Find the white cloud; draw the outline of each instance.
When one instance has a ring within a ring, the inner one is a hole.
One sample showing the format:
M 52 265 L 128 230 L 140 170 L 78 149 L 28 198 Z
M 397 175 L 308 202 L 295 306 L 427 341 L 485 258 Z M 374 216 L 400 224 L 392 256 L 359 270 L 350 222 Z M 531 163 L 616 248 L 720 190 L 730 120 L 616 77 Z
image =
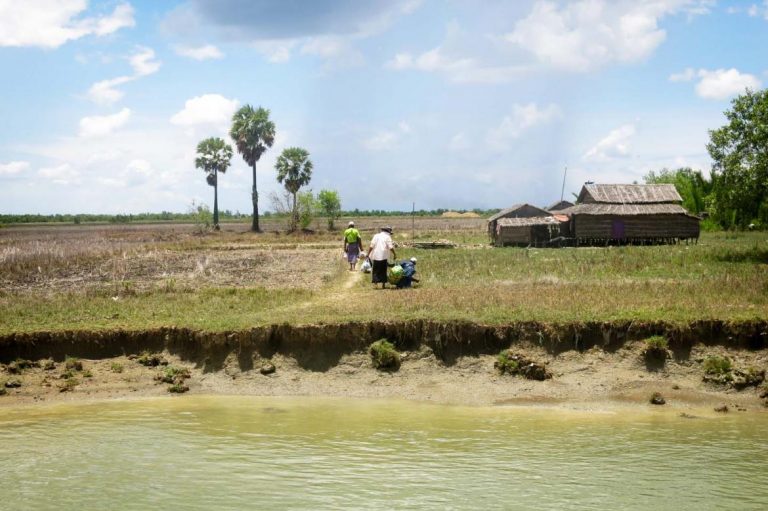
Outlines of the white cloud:
M 505 116 L 498 127 L 489 130 L 486 141 L 491 148 L 499 149 L 503 149 L 507 147 L 510 141 L 517 138 L 527 130 L 535 126 L 545 124 L 561 116 L 558 106 L 551 104 L 544 108 L 540 108 L 534 103 L 530 103 L 523 105 L 517 104 L 513 105 L 512 115 Z
M 390 69 L 399 71 L 406 70 L 417 70 L 425 72 L 438 72 L 447 75 L 450 80 L 459 83 L 507 83 L 520 77 L 528 69 L 523 66 L 491 66 L 485 65 L 472 58 L 448 57 L 442 47 L 437 47 L 416 56 L 408 52 L 398 53 L 389 61 L 384 66 Z
M 660 20 L 666 16 L 685 11 L 690 15 L 708 13 L 711 2 L 707 0 L 625 0 L 610 2 L 603 0 L 582 0 L 562 5 L 548 1 L 537 1 L 529 15 L 516 23 L 514 30 L 505 36 L 506 40 L 532 53 L 540 62 L 558 68 L 574 71 L 587 71 L 614 62 L 626 63 L 640 61 L 650 56 L 666 38 L 666 32 L 658 26 Z
M 454 135 L 450 140 L 449 145 L 449 149 L 456 151 L 462 151 L 470 147 L 469 141 L 464 133 L 461 132 Z
M 332 61 L 335 65 L 348 66 L 355 66 L 363 64 L 365 60 L 361 52 L 351 46 L 346 38 L 335 36 L 312 37 L 303 44 L 300 50 L 301 54 L 317 56 L 328 61 Z
M 125 124 L 131 116 L 131 110 L 124 107 L 121 111 L 115 114 L 103 116 L 95 116 L 85 117 L 81 119 L 79 125 L 80 127 L 79 136 L 87 138 L 107 135 Z
M 67 185 L 77 181 L 80 175 L 81 174 L 68 163 L 64 163 L 54 167 L 49 167 L 38 169 L 38 175 L 56 184 L 60 184 Z
M 699 82 L 696 84 L 695 89 L 698 96 L 707 99 L 723 100 L 735 95 L 743 93 L 748 88 L 754 90 L 761 88 L 762 84 L 760 80 L 753 75 L 746 73 L 741 73 L 736 68 L 714 70 L 700 69 L 697 71 L 691 68 L 687 68 L 684 72 L 670 75 L 669 80 L 675 82 L 687 82 L 699 77 Z
M 25 170 L 29 168 L 30 165 L 29 162 L 23 161 L 12 161 L 5 164 L 0 163 L 0 176 L 7 175 L 13 175 L 18 174 Z
M 170 122 L 175 125 L 187 127 L 191 127 L 199 125 L 210 125 L 218 127 L 226 126 L 230 122 L 233 115 L 239 104 L 238 100 L 234 99 L 228 99 L 218 94 L 205 94 L 205 95 L 194 97 L 186 101 L 184 108 L 171 117 Z
M 124 76 L 116 78 L 100 81 L 93 84 L 89 89 L 87 95 L 90 100 L 101 105 L 110 105 L 120 100 L 124 96 L 123 92 L 115 87 L 133 80 L 133 77 Z
M 87 97 L 95 103 L 103 105 L 110 105 L 120 100 L 124 96 L 124 92 L 114 87 L 136 80 L 141 77 L 149 75 L 158 71 L 161 65 L 160 61 L 155 60 L 155 52 L 151 48 L 141 47 L 137 47 L 136 52 L 128 58 L 130 64 L 134 71 L 133 75 L 125 76 L 121 76 L 114 78 L 100 81 L 93 84 L 88 90 Z
M 384 151 L 393 150 L 400 142 L 402 135 L 412 133 L 412 127 L 405 121 L 399 121 L 397 130 L 384 130 L 363 141 L 363 146 L 367 149 L 373 151 Z
M 612 131 L 588 151 L 584 154 L 583 159 L 587 161 L 605 161 L 617 158 L 624 158 L 629 156 L 631 149 L 630 140 L 634 135 L 636 131 L 634 124 L 626 124 Z
M 198 47 L 178 46 L 175 48 L 176 54 L 200 61 L 212 59 L 220 59 L 224 57 L 223 51 L 211 44 Z
M 30 0 L 26 1 L 0 0 L 0 46 L 21 47 L 28 46 L 46 48 L 56 48 L 71 40 L 75 40 L 88 35 L 105 36 L 125 27 L 131 27 L 135 25 L 133 8 L 128 3 L 118 4 L 111 14 L 97 17 L 79 17 L 86 9 L 88 4 L 86 0 Z
M 145 47 L 138 47 L 137 52 L 130 56 L 129 59 L 130 64 L 134 71 L 134 77 L 146 76 L 154 73 L 158 71 L 161 65 L 160 61 L 155 60 L 155 53 L 153 49 Z

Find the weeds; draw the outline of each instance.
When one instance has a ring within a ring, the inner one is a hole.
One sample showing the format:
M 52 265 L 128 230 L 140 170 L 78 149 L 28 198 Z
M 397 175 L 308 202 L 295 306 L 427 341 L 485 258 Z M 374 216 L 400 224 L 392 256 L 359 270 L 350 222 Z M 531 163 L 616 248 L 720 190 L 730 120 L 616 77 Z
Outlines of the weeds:
M 704 360 L 702 368 L 707 375 L 720 376 L 724 376 L 729 375 L 733 368 L 731 360 L 727 357 L 723 357 L 715 355 L 709 356 Z
M 500 374 L 518 375 L 528 379 L 541 381 L 552 378 L 552 374 L 547 370 L 545 365 L 537 363 L 509 350 L 503 350 L 498 356 L 494 366 Z
M 77 358 L 73 357 L 65 357 L 65 369 L 68 371 L 78 371 L 78 372 L 83 370 L 83 366 L 82 361 Z
M 393 344 L 386 339 L 383 338 L 371 344 L 369 351 L 373 365 L 377 370 L 391 371 L 395 371 L 399 370 L 401 363 L 400 355 L 395 348 Z
M 159 353 L 152 353 L 145 351 L 140 355 L 136 358 L 136 362 L 142 365 L 149 367 L 165 366 L 168 365 L 168 361 Z
M 78 379 L 74 377 L 68 377 L 59 387 L 59 392 L 70 392 L 74 390 L 80 383 Z
M 189 369 L 172 366 L 169 366 L 165 368 L 163 372 L 156 375 L 154 380 L 165 383 L 174 384 L 182 383 L 191 376 Z
M 112 362 L 110 366 L 110 368 L 111 372 L 116 373 L 122 373 L 124 370 L 124 365 L 118 362 Z

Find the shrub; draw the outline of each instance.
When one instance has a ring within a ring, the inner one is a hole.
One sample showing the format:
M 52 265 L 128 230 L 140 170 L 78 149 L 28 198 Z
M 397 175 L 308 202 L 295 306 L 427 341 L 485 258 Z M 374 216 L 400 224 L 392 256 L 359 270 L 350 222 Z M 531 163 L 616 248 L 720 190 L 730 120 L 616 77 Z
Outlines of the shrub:
M 71 371 L 83 371 L 83 366 L 82 362 L 78 358 L 72 357 L 66 357 L 65 362 L 65 366 L 66 370 Z
M 124 366 L 120 363 L 116 362 L 112 362 L 110 368 L 112 372 L 117 373 L 122 373 L 124 369 Z
M 156 380 L 164 383 L 175 384 L 180 384 L 184 382 L 184 380 L 191 377 L 190 371 L 186 368 L 181 368 L 173 366 L 167 366 L 163 372 L 155 376 Z
M 65 392 L 72 391 L 80 383 L 78 379 L 74 377 L 68 377 L 59 387 L 59 392 Z
M 732 364 L 729 358 L 715 355 L 706 358 L 703 363 L 703 368 L 705 373 L 711 375 L 726 375 L 732 371 Z
M 177 384 L 170 385 L 168 388 L 168 392 L 173 393 L 184 393 L 188 391 L 189 391 L 189 387 L 185 385 L 182 383 L 175 383 Z
M 375 368 L 381 370 L 397 371 L 400 367 L 401 363 L 401 359 L 399 354 L 392 343 L 385 339 L 381 339 L 371 344 L 369 352 L 371 356 L 372 362 Z
M 503 350 L 498 356 L 494 366 L 501 374 L 519 375 L 528 379 L 541 381 L 552 378 L 552 374 L 547 370 L 545 364 L 540 364 L 528 359 L 521 355 L 513 353 L 511 350 Z
M 156 367 L 160 365 L 168 365 L 167 361 L 161 354 L 157 353 L 150 353 L 146 351 L 136 358 L 136 361 L 140 364 L 149 367 Z

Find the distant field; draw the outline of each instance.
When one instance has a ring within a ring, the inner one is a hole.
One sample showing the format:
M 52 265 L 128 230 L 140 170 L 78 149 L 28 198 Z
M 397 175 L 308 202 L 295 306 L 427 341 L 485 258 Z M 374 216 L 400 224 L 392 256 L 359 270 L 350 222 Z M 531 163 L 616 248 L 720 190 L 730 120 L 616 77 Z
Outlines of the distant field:
M 701 319 L 747 319 L 768 317 L 768 235 L 764 233 L 705 233 L 698 245 L 556 249 L 488 248 L 484 219 L 426 218 L 387 218 L 355 218 L 366 242 L 382 224 L 394 225 L 399 257 L 418 256 L 421 288 L 403 291 L 372 290 L 367 275 L 346 272 L 341 255 L 340 232 L 297 235 L 275 234 L 284 224 L 263 222 L 264 234 L 249 233 L 247 224 L 224 224 L 220 233 L 197 234 L 196 226 L 179 224 L 54 226 L 17 226 L 0 229 L 0 333 L 76 329 L 145 328 L 172 325 L 214 330 L 235 330 L 263 324 L 288 322 L 297 324 L 416 318 L 473 320 L 492 324 L 527 319 L 556 322 L 624 319 L 686 321 Z M 407 247 L 411 240 L 447 239 L 460 245 L 454 250 L 419 250 Z

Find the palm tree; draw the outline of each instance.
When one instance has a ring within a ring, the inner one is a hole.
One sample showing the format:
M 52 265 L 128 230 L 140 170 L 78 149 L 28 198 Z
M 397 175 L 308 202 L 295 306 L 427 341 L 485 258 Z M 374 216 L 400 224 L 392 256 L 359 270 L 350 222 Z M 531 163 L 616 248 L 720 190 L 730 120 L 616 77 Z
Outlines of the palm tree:
M 269 110 L 260 107 L 256 110 L 250 105 L 245 105 L 234 114 L 232 120 L 232 126 L 229 133 L 241 155 L 248 165 L 252 167 L 253 177 L 252 197 L 253 209 L 252 231 L 259 232 L 258 195 L 256 177 L 256 163 L 267 149 L 273 145 L 275 136 L 275 124 L 269 120 Z
M 278 158 L 275 167 L 277 171 L 277 180 L 284 185 L 285 189 L 292 195 L 292 207 L 291 230 L 295 232 L 298 221 L 298 214 L 297 193 L 301 187 L 309 183 L 313 166 L 307 150 L 297 147 L 291 147 L 283 150 L 282 154 Z
M 205 171 L 208 184 L 214 187 L 214 201 L 213 224 L 215 229 L 219 230 L 218 199 L 217 190 L 218 172 L 225 173 L 230 164 L 233 153 L 232 147 L 225 143 L 223 139 L 216 137 L 213 137 L 202 140 L 197 147 L 197 155 L 195 162 L 195 167 Z

